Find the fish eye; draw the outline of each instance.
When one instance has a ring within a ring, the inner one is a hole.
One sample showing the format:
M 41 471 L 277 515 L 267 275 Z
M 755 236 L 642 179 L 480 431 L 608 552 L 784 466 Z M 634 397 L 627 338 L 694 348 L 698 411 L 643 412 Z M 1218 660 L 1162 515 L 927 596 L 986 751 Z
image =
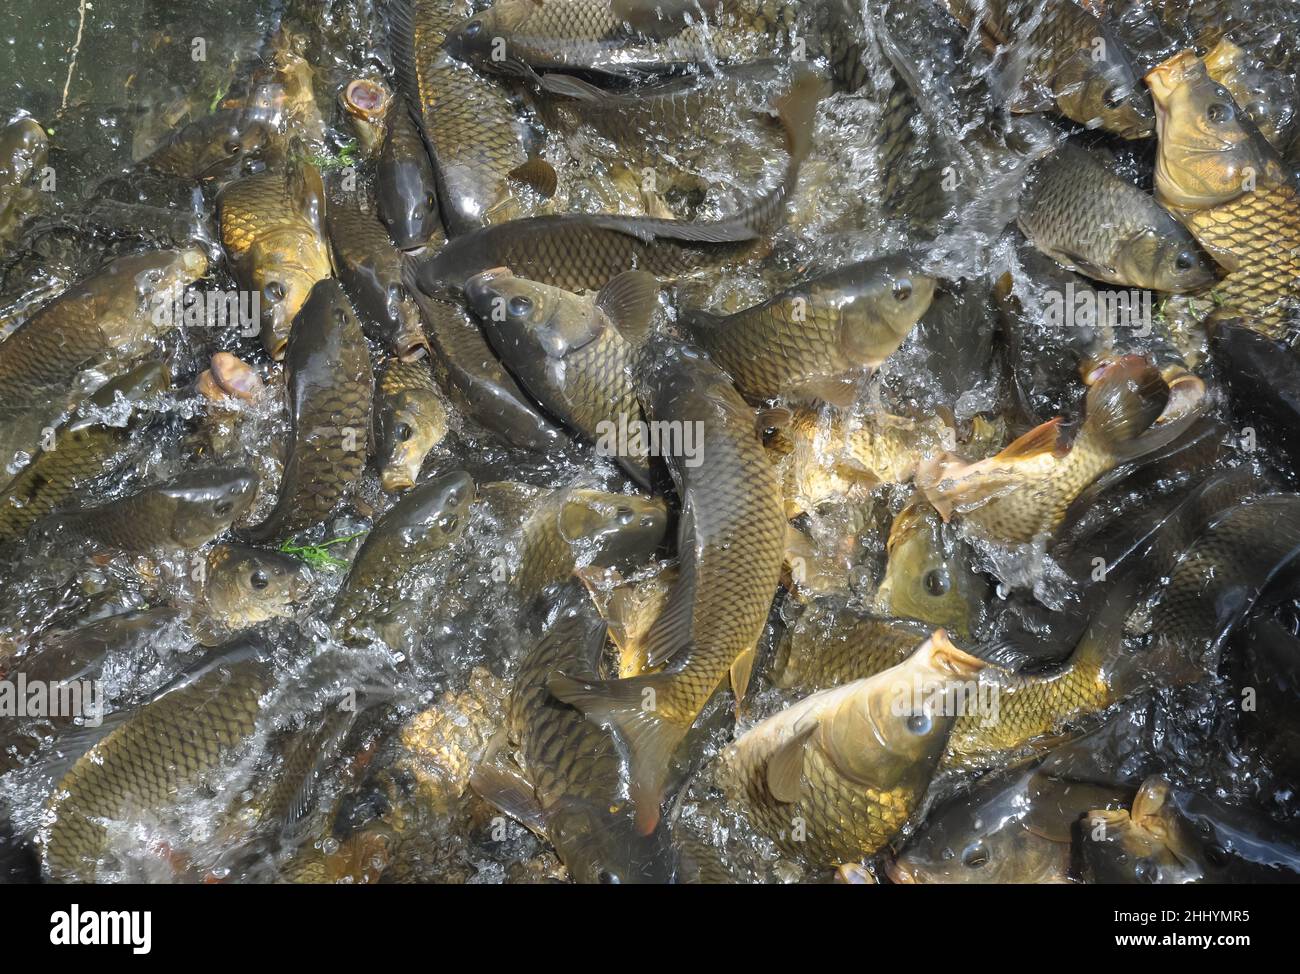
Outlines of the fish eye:
M 911 733 L 918 735 L 928 734 L 932 727 L 932 722 L 931 717 L 927 714 L 921 714 L 915 714 L 909 717 L 906 722 L 906 726 Z
M 213 510 L 219 516 L 223 517 L 229 514 L 233 511 L 233 503 L 228 500 L 222 500 L 215 503 Z
M 263 289 L 263 296 L 272 303 L 277 303 L 283 299 L 285 295 L 285 289 L 283 284 L 278 281 L 273 281 L 266 284 Z
M 525 296 L 515 296 L 510 299 L 508 303 L 508 313 L 512 316 L 522 316 L 528 314 L 531 310 L 533 306 L 532 300 Z
M 446 503 L 449 505 L 454 506 L 459 504 L 461 500 L 460 490 L 458 488 L 454 488 L 446 493 Z
M 619 878 L 613 873 L 607 870 L 602 869 L 598 874 L 597 879 L 600 884 L 615 885 L 620 884 Z
M 619 525 L 630 525 L 635 519 L 634 514 L 631 509 L 625 506 L 621 506 L 616 509 L 616 520 Z
M 224 147 L 227 153 L 232 156 L 238 155 L 242 148 L 241 144 L 238 141 L 232 140 L 226 143 Z
M 1106 108 L 1110 110 L 1117 109 L 1127 102 L 1129 96 L 1129 92 L 1127 88 L 1123 86 L 1114 86 L 1105 92 L 1103 98 L 1103 102 Z
M 252 588 L 259 590 L 267 588 L 269 584 L 269 578 L 265 572 L 259 569 L 254 572 L 250 578 L 250 584 Z
M 893 295 L 896 301 L 902 302 L 908 300 L 911 296 L 913 291 L 912 282 L 908 279 L 904 278 L 894 282 Z
M 936 597 L 945 595 L 950 589 L 950 580 L 946 569 L 938 568 L 930 571 L 923 577 L 923 584 L 927 593 Z
M 1233 106 L 1226 102 L 1214 102 L 1209 105 L 1206 111 L 1206 116 L 1209 121 L 1215 124 L 1223 124 L 1233 119 L 1234 115 Z
M 987 851 L 982 843 L 977 843 L 970 846 L 963 851 L 962 862 L 967 868 L 976 869 L 983 867 L 989 862 L 989 856 Z
M 1195 259 L 1190 251 L 1184 250 L 1178 253 L 1175 260 L 1175 265 L 1178 270 L 1190 270 L 1195 264 Z
M 482 22 L 476 19 L 470 22 L 464 29 L 464 35 L 468 38 L 473 38 L 478 36 L 482 30 Z
M 396 425 L 394 432 L 397 439 L 404 442 L 411 438 L 413 431 L 409 424 L 403 422 Z

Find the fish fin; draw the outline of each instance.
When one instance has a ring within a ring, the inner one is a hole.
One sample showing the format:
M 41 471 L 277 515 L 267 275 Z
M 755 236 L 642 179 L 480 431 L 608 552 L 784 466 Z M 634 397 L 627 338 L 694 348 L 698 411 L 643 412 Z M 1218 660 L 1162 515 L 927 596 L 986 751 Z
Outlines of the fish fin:
M 548 688 L 554 697 L 577 708 L 598 724 L 614 728 L 628 748 L 630 771 L 629 791 L 636 807 L 635 815 L 637 827 L 643 834 L 651 834 L 659 821 L 663 789 L 673 753 L 689 729 L 660 717 L 653 705 L 659 694 L 670 692 L 675 676 L 671 674 L 654 674 L 621 680 L 583 682 L 561 674 L 553 674 L 548 682 Z
M 1057 417 L 1030 430 L 1015 440 L 992 458 L 995 462 L 1002 462 L 1027 459 L 1046 453 L 1051 453 L 1059 456 L 1061 452 L 1060 439 L 1062 418 Z
M 762 234 L 742 218 L 713 223 L 692 223 L 683 221 L 638 217 L 624 217 L 595 215 L 591 217 L 591 224 L 601 229 L 626 234 L 648 244 L 657 239 L 669 239 L 690 243 L 736 243 L 759 239 Z
M 537 799 L 534 787 L 523 775 L 498 764 L 480 764 L 470 774 L 469 785 L 478 795 L 504 813 L 540 835 L 544 835 L 545 814 Z
M 512 170 L 507 174 L 509 178 L 528 186 L 549 200 L 555 194 L 558 184 L 558 176 L 553 166 L 540 157 L 534 156 Z
M 638 346 L 643 344 L 651 329 L 658 300 L 660 286 L 657 278 L 648 272 L 633 270 L 619 274 L 604 285 L 596 295 L 596 306 L 604 312 L 622 337 L 630 343 Z
M 681 514 L 679 529 L 680 560 L 678 574 L 659 616 L 646 634 L 643 648 L 648 666 L 660 666 L 691 645 L 694 638 L 694 609 L 696 598 L 696 583 L 693 515 L 688 504 Z
M 735 702 L 737 717 L 739 717 L 752 676 L 752 672 L 756 656 L 756 646 L 751 646 L 740 653 L 732 663 L 729 671 Z
M 586 102 L 597 103 L 608 98 L 608 92 L 603 89 L 570 75 L 560 74 L 547 74 L 538 78 L 538 84 L 542 91 L 553 96 L 565 97 Z
M 1062 249 L 1059 254 L 1081 273 L 1089 277 L 1103 281 L 1113 280 L 1118 273 L 1114 267 L 1095 263 L 1082 255 L 1069 250 Z
M 805 745 L 819 725 L 814 721 L 801 729 L 796 728 L 794 735 L 780 745 L 767 761 L 765 778 L 768 790 L 777 801 L 789 804 L 798 800 L 802 791 Z
M 772 106 L 781 122 L 786 138 L 791 164 L 796 170 L 811 151 L 818 106 L 829 89 L 826 79 L 816 70 L 810 68 L 801 71 L 788 92 L 776 100 Z
M 1125 356 L 1109 364 L 1089 389 L 1085 400 L 1085 418 L 1080 438 L 1090 437 L 1110 453 L 1125 453 L 1148 430 L 1163 411 L 1168 402 L 1169 390 L 1158 370 L 1140 356 Z M 1172 428 L 1180 432 L 1184 427 L 1176 421 L 1161 429 L 1162 435 Z

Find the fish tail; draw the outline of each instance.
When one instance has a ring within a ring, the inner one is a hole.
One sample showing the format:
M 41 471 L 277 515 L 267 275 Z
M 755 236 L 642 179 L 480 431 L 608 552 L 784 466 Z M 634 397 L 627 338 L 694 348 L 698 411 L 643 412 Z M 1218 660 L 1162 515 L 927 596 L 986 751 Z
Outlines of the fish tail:
M 593 722 L 614 728 L 628 748 L 630 771 L 630 793 L 635 805 L 636 826 L 644 834 L 651 834 L 659 822 L 661 801 L 671 758 L 689 728 L 666 719 L 656 706 L 673 687 L 673 674 L 654 674 L 619 680 L 584 681 L 555 673 L 548 684 L 552 696 L 584 712 Z
M 1143 436 L 1165 409 L 1169 396 L 1169 390 L 1158 370 L 1140 356 L 1125 356 L 1107 365 L 1088 392 L 1086 400 L 1086 418 L 1080 436 L 1093 442 L 1103 450 L 1128 460 L 1154 449 L 1152 440 Z M 1170 424 L 1181 431 L 1181 424 Z

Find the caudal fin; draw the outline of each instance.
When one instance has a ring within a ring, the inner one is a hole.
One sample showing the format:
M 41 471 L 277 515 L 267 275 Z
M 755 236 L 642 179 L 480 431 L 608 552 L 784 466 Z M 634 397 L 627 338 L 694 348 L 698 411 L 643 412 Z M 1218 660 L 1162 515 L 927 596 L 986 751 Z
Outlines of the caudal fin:
M 647 835 L 653 832 L 659 821 L 664 786 L 673 754 L 690 727 L 667 721 L 657 709 L 658 702 L 670 689 L 673 676 L 669 674 L 655 674 L 621 680 L 583 681 L 557 673 L 549 679 L 548 687 L 554 697 L 583 711 L 593 722 L 615 729 L 627 747 L 630 767 L 629 791 L 635 806 L 635 819 L 638 830 Z

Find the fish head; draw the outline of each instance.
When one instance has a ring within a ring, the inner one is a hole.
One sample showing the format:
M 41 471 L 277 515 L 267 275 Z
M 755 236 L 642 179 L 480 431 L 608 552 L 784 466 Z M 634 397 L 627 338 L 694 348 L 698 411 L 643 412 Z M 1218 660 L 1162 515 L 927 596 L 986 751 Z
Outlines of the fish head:
M 208 557 L 205 585 L 205 603 L 214 621 L 230 629 L 252 626 L 271 619 L 291 617 L 296 603 L 306 593 L 307 581 L 305 565 L 296 559 L 277 552 L 239 544 L 223 544 L 213 548 Z
M 1211 208 L 1250 191 L 1258 180 L 1278 177 L 1280 166 L 1271 147 L 1232 98 L 1227 89 L 1209 76 L 1204 63 L 1190 51 L 1181 52 L 1155 68 L 1145 77 L 1155 100 L 1159 136 L 1154 186 L 1161 201 L 1175 209 L 1193 211 Z
M 1296 93 L 1293 81 L 1282 72 L 1268 69 L 1264 64 L 1250 57 L 1225 36 L 1204 58 L 1207 74 L 1227 89 L 1236 104 L 1244 110 L 1270 144 L 1281 146 L 1295 119 Z
M 206 254 L 200 248 L 187 248 L 179 250 L 171 249 L 154 251 L 122 257 L 112 262 L 103 274 L 87 283 L 88 288 L 103 285 L 102 294 L 109 297 L 120 294 L 134 305 L 133 309 L 119 308 L 105 308 L 107 312 L 145 309 L 156 310 L 160 303 L 173 299 L 180 289 L 197 281 L 206 274 L 209 266 Z M 131 289 L 121 288 L 117 285 L 124 280 L 132 283 Z
M 251 471 L 242 468 L 198 470 L 181 476 L 160 487 L 158 491 L 171 513 L 170 537 L 178 545 L 185 548 L 196 547 L 222 534 L 251 507 L 256 492 L 257 478 Z
M 517 63 L 507 56 L 511 42 L 525 26 L 539 6 L 534 0 L 499 0 L 452 28 L 447 34 L 442 48 L 459 60 L 491 64 L 495 70 L 509 70 L 507 63 Z
M 954 646 L 944 629 L 937 629 L 905 662 L 862 682 L 837 705 L 833 713 L 820 719 L 818 745 L 843 775 L 886 791 L 921 775 L 927 780 L 942 753 L 956 715 L 953 695 L 967 684 L 972 684 L 985 663 Z
M 1187 232 L 1171 220 L 1166 232 L 1158 230 L 1146 230 L 1130 238 L 1122 244 L 1117 257 L 1117 268 L 1125 279 L 1139 286 L 1164 293 L 1183 293 L 1195 290 L 1212 283 L 1216 278 L 1214 263 L 1196 244 Z
M 522 353 L 543 353 L 548 359 L 561 360 L 569 353 L 587 345 L 598 336 L 603 325 L 591 302 L 562 289 L 516 277 L 506 268 L 497 268 L 477 274 L 465 284 L 466 297 L 475 311 L 491 330 Z
M 833 296 L 840 309 L 840 344 L 847 356 L 865 365 L 876 367 L 895 351 L 931 305 L 935 290 L 935 278 L 911 271 L 906 260 L 888 259 L 873 267 L 860 283 Z
M 243 171 L 246 163 L 263 157 L 273 148 L 277 134 L 272 126 L 252 113 L 239 109 L 225 109 L 211 116 L 200 124 L 183 130 L 179 137 L 191 144 L 178 147 L 192 157 L 192 175 L 200 181 L 233 177 Z
M 300 247 L 301 241 L 296 235 L 286 234 L 272 239 L 255 262 L 251 280 L 257 295 L 262 342 L 268 353 L 276 360 L 283 360 L 293 322 L 317 283 L 329 274 L 329 269 L 318 266 L 317 261 Z
M 432 168 L 426 155 L 401 156 L 391 151 L 391 140 L 384 146 L 383 177 L 377 183 L 376 192 L 379 215 L 388 229 L 394 244 L 399 250 L 409 250 L 425 246 L 442 228 L 438 194 Z M 392 111 L 406 111 L 405 106 L 397 105 Z
M 559 528 L 561 536 L 574 550 L 579 564 L 614 567 L 646 560 L 663 542 L 667 529 L 667 510 L 662 500 L 586 489 L 573 489 L 566 494 L 559 513 Z
M 414 487 L 426 456 L 445 437 L 447 430 L 447 413 L 440 400 L 428 389 L 404 389 L 377 410 L 377 448 L 382 486 L 388 492 L 404 491 Z
M 891 615 L 908 617 L 946 628 L 963 638 L 969 637 L 981 620 L 989 591 L 988 581 L 971 568 L 961 541 L 947 535 L 938 514 L 927 504 L 914 502 L 894 519 L 886 546 L 887 556 L 885 575 L 876 593 L 877 609 Z
M 1105 56 L 1095 59 L 1091 51 L 1080 50 L 1062 65 L 1055 78 L 1056 103 L 1061 112 L 1069 118 L 1088 127 L 1096 127 L 1128 139 L 1147 138 L 1156 131 L 1156 118 L 1149 92 L 1144 89 L 1135 71 L 1121 52 L 1122 48 L 1118 41 L 1104 44 Z
M 672 881 L 674 874 L 674 857 L 666 829 L 661 824 L 647 836 L 640 832 L 629 809 L 617 803 L 607 806 L 589 800 L 565 799 L 547 811 L 547 833 L 574 881 L 580 884 L 666 884 Z
M 463 470 L 455 470 L 416 487 L 403 498 L 399 529 L 399 541 L 405 548 L 424 551 L 435 551 L 454 543 L 464 533 L 476 495 L 476 487 L 470 475 Z

